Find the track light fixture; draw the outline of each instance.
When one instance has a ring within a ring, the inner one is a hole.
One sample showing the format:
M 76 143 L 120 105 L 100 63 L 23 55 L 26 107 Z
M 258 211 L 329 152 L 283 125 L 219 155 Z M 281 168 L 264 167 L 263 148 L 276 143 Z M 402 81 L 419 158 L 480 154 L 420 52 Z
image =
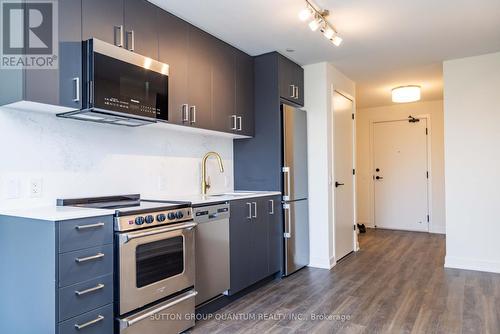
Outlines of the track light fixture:
M 321 27 L 320 31 L 323 33 L 324 37 L 331 41 L 335 46 L 340 46 L 342 40 L 334 26 L 329 23 L 326 18 L 329 14 L 329 10 L 320 10 L 313 6 L 308 0 L 304 0 L 306 5 L 304 9 L 300 11 L 298 16 L 301 21 L 305 21 L 310 20 L 309 24 L 308 22 L 309 27 L 312 31 L 316 31 Z

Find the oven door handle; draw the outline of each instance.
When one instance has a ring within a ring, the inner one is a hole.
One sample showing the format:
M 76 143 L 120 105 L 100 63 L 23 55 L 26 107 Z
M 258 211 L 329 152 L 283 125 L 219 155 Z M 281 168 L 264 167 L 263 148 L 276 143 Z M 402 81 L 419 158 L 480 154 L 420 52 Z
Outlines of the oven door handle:
M 167 232 L 186 229 L 191 229 L 197 226 L 197 223 L 193 222 L 192 223 L 184 224 L 176 226 L 161 228 L 157 228 L 149 230 L 149 231 L 133 233 L 128 233 L 120 234 L 119 239 L 120 244 L 124 244 L 131 240 L 143 237 L 150 236 Z
M 196 291 L 192 291 L 173 301 L 151 310 L 141 314 L 135 317 L 126 318 L 124 319 L 120 319 L 120 329 L 123 329 L 132 326 L 137 323 L 141 321 L 149 318 L 157 313 L 172 307 L 188 299 L 195 297 L 199 293 Z

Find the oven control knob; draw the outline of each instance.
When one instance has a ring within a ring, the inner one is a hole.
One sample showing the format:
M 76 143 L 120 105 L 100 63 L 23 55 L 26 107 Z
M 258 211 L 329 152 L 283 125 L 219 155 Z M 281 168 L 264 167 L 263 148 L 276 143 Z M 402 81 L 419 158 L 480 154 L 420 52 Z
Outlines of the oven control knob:
M 176 214 L 177 219 L 180 219 L 184 217 L 184 215 L 182 211 L 178 211 Z
M 136 225 L 140 225 L 144 224 L 145 220 L 144 217 L 140 216 L 135 218 L 135 223 Z
M 158 214 L 156 218 L 158 220 L 156 221 L 162 222 L 166 220 L 166 218 L 165 214 Z
M 174 212 L 170 212 L 169 214 L 168 212 L 168 219 L 170 220 L 174 220 L 176 218 L 176 214 Z
M 148 224 L 150 224 L 154 222 L 154 217 L 151 215 L 149 215 L 145 217 L 145 222 Z

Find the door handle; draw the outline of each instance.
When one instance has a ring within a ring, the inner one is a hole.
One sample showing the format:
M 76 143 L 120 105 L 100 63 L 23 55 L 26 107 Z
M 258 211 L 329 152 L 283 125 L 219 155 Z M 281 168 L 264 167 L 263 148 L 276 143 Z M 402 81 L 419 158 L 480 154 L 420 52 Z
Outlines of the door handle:
M 99 322 L 103 320 L 105 316 L 99 315 L 95 319 L 87 322 L 83 324 L 75 324 L 75 328 L 78 330 L 84 329 L 85 328 L 89 326 Z
M 191 118 L 191 119 L 190 123 L 192 124 L 196 123 L 196 106 L 191 106 L 190 108 L 191 116 L 190 114 Z
M 104 288 L 105 286 L 104 284 L 100 283 L 94 287 L 81 291 L 76 290 L 75 293 L 76 295 L 81 296 L 92 292 L 97 291 Z
M 238 123 L 237 131 L 238 129 L 238 131 L 242 131 L 242 117 L 240 116 L 237 117 Z
M 286 221 L 284 234 L 284 238 L 291 238 L 291 214 L 290 205 L 288 204 L 284 204 L 283 207 L 284 211 L 288 212 L 287 213 L 285 220 Z
M 84 225 L 77 225 L 75 228 L 75 229 L 80 230 L 91 229 L 95 228 L 99 228 L 104 227 L 105 224 L 103 222 L 99 222 L 99 223 Z
M 189 120 L 188 104 L 182 104 L 181 111 L 182 109 L 182 122 L 188 122 Z
M 75 96 L 73 100 L 75 102 L 79 102 L 80 100 L 80 81 L 79 77 L 75 77 L 74 79 L 73 77 L 73 81 L 75 85 L 75 92 L 74 96 Z
M 104 257 L 105 255 L 104 253 L 100 253 L 100 252 L 95 255 L 81 258 L 75 258 L 75 260 L 77 263 L 88 262 L 86 261 L 96 260 Z
M 292 92 L 291 95 L 292 98 L 295 98 L 295 87 L 294 85 L 290 85 L 291 91 Z
M 274 215 L 274 200 L 269 200 L 271 207 L 271 212 L 270 210 L 269 214 Z
M 252 217 L 255 218 L 257 218 L 257 203 L 255 202 L 252 203 L 254 208 L 254 213 Z
M 236 115 L 231 115 L 232 123 L 232 125 L 231 130 L 237 130 L 237 117 Z
M 119 47 L 123 47 L 124 42 L 123 29 L 123 25 L 119 25 L 114 27 L 115 31 L 115 45 Z M 116 38 L 116 33 L 118 30 L 119 34 L 118 38 Z
M 284 177 L 284 189 L 283 200 L 285 201 L 289 200 L 290 196 L 290 167 L 283 167 L 282 170 Z
M 340 183 L 336 181 L 335 184 L 336 189 L 337 187 L 345 185 L 344 183 Z
M 130 30 L 132 31 L 127 32 L 127 44 L 128 44 L 128 35 L 130 35 L 130 39 L 131 43 L 129 44 L 132 46 L 128 47 L 128 45 L 127 46 L 129 51 L 134 51 L 135 49 L 135 35 L 134 30 Z
M 380 180 L 384 178 L 383 177 L 377 176 L 375 178 L 376 180 Z
M 246 204 L 248 207 L 248 216 L 245 218 L 249 219 L 252 219 L 252 204 L 250 203 L 246 203 Z
M 299 87 L 297 86 L 295 86 L 295 94 L 294 98 L 296 99 L 299 99 Z

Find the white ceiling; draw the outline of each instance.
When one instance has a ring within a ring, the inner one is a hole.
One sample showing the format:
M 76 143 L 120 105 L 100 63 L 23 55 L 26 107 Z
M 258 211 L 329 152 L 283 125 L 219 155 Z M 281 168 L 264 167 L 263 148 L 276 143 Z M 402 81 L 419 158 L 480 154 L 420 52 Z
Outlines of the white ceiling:
M 422 85 L 422 100 L 433 100 L 442 98 L 442 60 L 451 59 L 500 51 L 500 0 L 316 0 L 316 4 L 331 11 L 330 22 L 334 24 L 345 42 L 338 48 L 329 43 L 320 33 L 310 31 L 306 23 L 299 21 L 297 14 L 303 8 L 304 0 L 149 0 L 157 5 L 252 55 L 257 55 L 276 50 L 303 65 L 324 61 L 329 61 L 357 83 L 357 102 L 359 107 L 377 106 L 390 104 L 390 89 L 396 86 L 410 84 Z M 285 49 L 295 49 L 291 54 Z

